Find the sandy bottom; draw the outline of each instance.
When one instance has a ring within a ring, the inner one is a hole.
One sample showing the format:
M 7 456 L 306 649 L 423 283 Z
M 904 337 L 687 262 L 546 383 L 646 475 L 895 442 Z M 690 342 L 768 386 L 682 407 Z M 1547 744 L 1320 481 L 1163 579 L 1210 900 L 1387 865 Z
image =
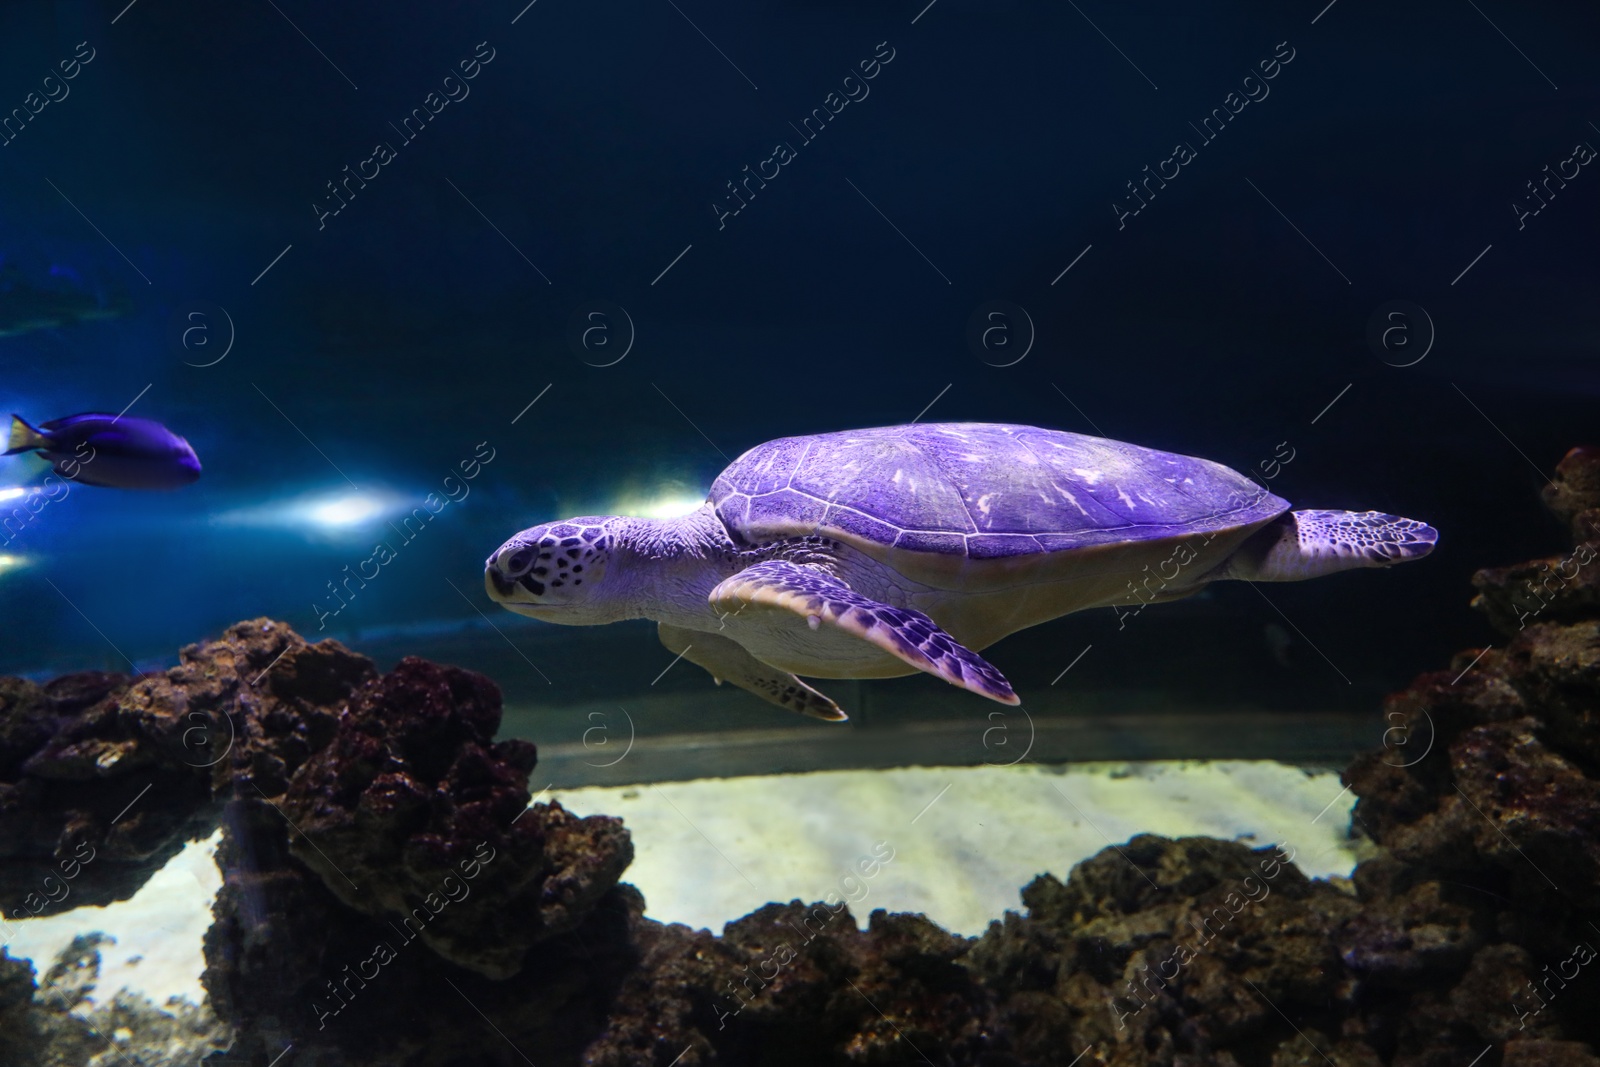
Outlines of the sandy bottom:
M 101 945 L 101 979 L 90 999 L 95 1004 L 107 1004 L 123 987 L 139 991 L 159 1005 L 175 995 L 199 1004 L 204 996 L 198 977 L 203 969 L 202 939 L 211 922 L 211 907 L 222 880 L 213 858 L 221 835 L 220 829 L 205 841 L 189 843 L 130 899 L 105 906 L 83 907 L 53 916 L 6 923 L 13 937 L 5 943 L 6 929 L 0 927 L 0 938 L 11 957 L 32 959 L 37 976 L 43 973 L 56 955 L 77 935 L 97 931 L 115 937 L 116 944 Z
M 1313 877 L 1348 876 L 1357 859 L 1345 834 L 1353 801 L 1333 772 L 1313 773 L 1271 761 L 1072 764 L 1067 767 L 933 768 L 833 772 L 559 791 L 555 797 L 575 813 L 621 815 L 633 837 L 637 857 L 624 878 L 644 892 L 651 918 L 719 931 L 724 923 L 771 901 L 817 901 L 834 891 L 861 921 L 874 909 L 922 912 L 947 929 L 972 937 L 1008 909 L 1020 910 L 1020 888 L 1044 871 L 1064 880 L 1073 864 L 1141 832 L 1236 839 L 1256 847 L 1287 842 L 1303 872 Z M 874 876 L 862 877 L 862 858 Z
M 1044 871 L 1064 880 L 1073 864 L 1141 832 L 1237 839 L 1258 848 L 1284 842 L 1295 850 L 1296 865 L 1312 877 L 1347 876 L 1358 858 L 1346 834 L 1353 799 L 1333 774 L 1262 761 L 1074 764 L 1064 768 L 1035 766 L 844 771 L 558 791 L 554 796 L 576 814 L 618 814 L 632 833 L 637 858 L 623 878 L 644 892 L 650 918 L 720 931 L 723 924 L 771 901 L 845 899 L 862 922 L 872 910 L 919 911 L 954 932 L 975 936 L 1007 909 L 1020 910 L 1019 888 Z M 123 986 L 140 991 L 160 1005 L 173 995 L 200 1002 L 201 943 L 220 878 L 212 860 L 218 837 L 189 845 L 128 901 L 9 924 L 11 956 L 31 958 L 40 971 L 76 934 L 100 930 L 118 941 L 102 948 L 104 976 L 92 999 L 103 1004 Z

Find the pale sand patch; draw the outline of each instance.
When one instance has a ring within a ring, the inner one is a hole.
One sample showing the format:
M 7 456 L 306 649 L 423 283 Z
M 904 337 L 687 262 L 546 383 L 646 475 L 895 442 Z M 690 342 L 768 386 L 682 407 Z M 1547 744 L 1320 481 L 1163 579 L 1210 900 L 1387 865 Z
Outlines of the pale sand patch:
M 1062 769 L 1037 766 L 860 770 L 565 790 L 554 795 L 575 813 L 620 815 L 632 834 L 637 858 L 623 877 L 645 893 L 651 918 L 715 930 L 770 901 L 848 899 L 859 921 L 875 909 L 922 912 L 948 930 L 975 936 L 1007 909 L 1020 910 L 1019 888 L 1044 871 L 1064 880 L 1073 864 L 1139 833 L 1212 836 L 1260 847 L 1283 842 L 1296 850 L 1295 863 L 1310 877 L 1348 876 L 1357 858 L 1346 832 L 1354 799 L 1333 774 L 1262 761 L 1074 764 Z M 41 972 L 75 934 L 101 930 L 118 940 L 103 948 L 102 980 L 92 999 L 101 1005 L 126 986 L 160 1004 L 173 995 L 200 1002 L 201 944 L 220 879 L 212 858 L 221 833 L 189 845 L 128 901 L 11 923 L 10 955 L 32 959 Z M 893 858 L 865 878 L 856 865 L 893 850 Z
M 204 966 L 201 950 L 203 936 L 211 921 L 211 907 L 222 880 L 213 858 L 221 835 L 220 830 L 204 841 L 190 842 L 130 899 L 104 906 L 85 907 L 50 916 L 7 923 L 14 935 L 5 946 L 11 957 L 32 959 L 37 976 L 47 969 L 54 958 L 77 935 L 98 931 L 114 937 L 117 943 L 101 945 L 101 979 L 89 1000 L 103 1006 L 123 987 L 141 992 L 159 1006 L 175 995 L 199 1004 L 204 996 L 198 979 Z M 0 943 L 7 933 L 0 928 Z
M 1237 839 L 1257 848 L 1283 841 L 1295 849 L 1297 865 L 1310 877 L 1348 876 L 1357 859 L 1346 833 L 1353 799 L 1335 775 L 1266 761 L 1173 762 L 1035 766 L 844 771 L 556 791 L 560 803 L 577 813 L 622 816 L 633 838 L 637 858 L 623 877 L 645 893 L 650 918 L 714 930 L 770 901 L 817 901 L 834 891 L 861 921 L 874 909 L 921 912 L 951 931 L 975 936 L 1007 909 L 1020 910 L 1019 890 L 1041 872 L 1065 880 L 1073 864 L 1140 833 Z M 861 878 L 856 866 L 882 841 L 895 857 L 869 880 Z

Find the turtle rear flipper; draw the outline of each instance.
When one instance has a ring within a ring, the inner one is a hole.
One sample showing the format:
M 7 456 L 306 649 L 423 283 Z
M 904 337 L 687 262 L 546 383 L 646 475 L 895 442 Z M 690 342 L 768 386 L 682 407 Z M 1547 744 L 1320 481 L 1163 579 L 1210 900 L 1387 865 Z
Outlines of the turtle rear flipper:
M 1383 567 L 1428 556 L 1437 541 L 1437 530 L 1420 521 L 1373 511 L 1300 510 L 1287 513 L 1250 536 L 1223 564 L 1212 577 L 1253 581 L 1296 581 L 1357 568 Z
M 759 621 L 762 615 L 801 616 L 813 631 L 825 625 L 886 652 L 911 667 L 932 674 L 952 684 L 1004 704 L 1015 705 L 1021 703 L 1002 672 L 957 641 L 925 613 L 909 608 L 899 608 L 864 596 L 819 567 L 774 560 L 754 564 L 720 583 L 709 595 L 710 605 L 722 616 L 737 615 Z
M 718 634 L 692 630 L 661 623 L 657 626 L 659 638 L 666 648 L 708 671 L 717 684 L 727 681 L 783 708 L 826 721 L 843 722 L 849 717 L 835 702 L 794 675 L 761 662 L 736 642 Z

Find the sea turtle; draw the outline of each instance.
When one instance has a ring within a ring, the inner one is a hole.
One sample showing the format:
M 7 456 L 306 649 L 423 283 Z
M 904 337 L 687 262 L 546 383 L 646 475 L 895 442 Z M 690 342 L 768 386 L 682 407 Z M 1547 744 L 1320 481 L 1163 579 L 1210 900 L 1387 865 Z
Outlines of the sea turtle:
M 828 720 L 845 719 L 837 704 L 799 678 L 884 678 L 924 671 L 1003 704 L 1019 703 L 1004 675 L 976 652 L 1017 631 L 1084 608 L 1137 606 L 1189 596 L 1216 579 L 1289 582 L 1360 567 L 1380 567 L 1428 555 L 1438 534 L 1423 522 L 1375 512 L 1297 510 L 1259 484 L 1219 463 L 1095 437 L 1022 425 L 951 423 L 884 427 L 778 439 L 746 451 L 717 477 L 702 508 L 675 520 L 593 515 L 534 526 L 511 537 L 485 561 L 488 596 L 513 612 L 553 622 L 586 625 L 643 617 L 658 622 L 662 644 L 713 674 L 785 708 Z

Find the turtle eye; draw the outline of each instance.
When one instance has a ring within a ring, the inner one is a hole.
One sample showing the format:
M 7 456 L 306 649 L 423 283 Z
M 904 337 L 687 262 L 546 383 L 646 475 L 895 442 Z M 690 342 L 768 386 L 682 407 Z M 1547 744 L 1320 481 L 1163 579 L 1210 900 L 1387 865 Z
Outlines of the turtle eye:
M 519 574 L 526 570 L 534 554 L 533 550 L 529 548 L 524 548 L 512 554 L 506 562 L 506 566 L 513 574 Z

